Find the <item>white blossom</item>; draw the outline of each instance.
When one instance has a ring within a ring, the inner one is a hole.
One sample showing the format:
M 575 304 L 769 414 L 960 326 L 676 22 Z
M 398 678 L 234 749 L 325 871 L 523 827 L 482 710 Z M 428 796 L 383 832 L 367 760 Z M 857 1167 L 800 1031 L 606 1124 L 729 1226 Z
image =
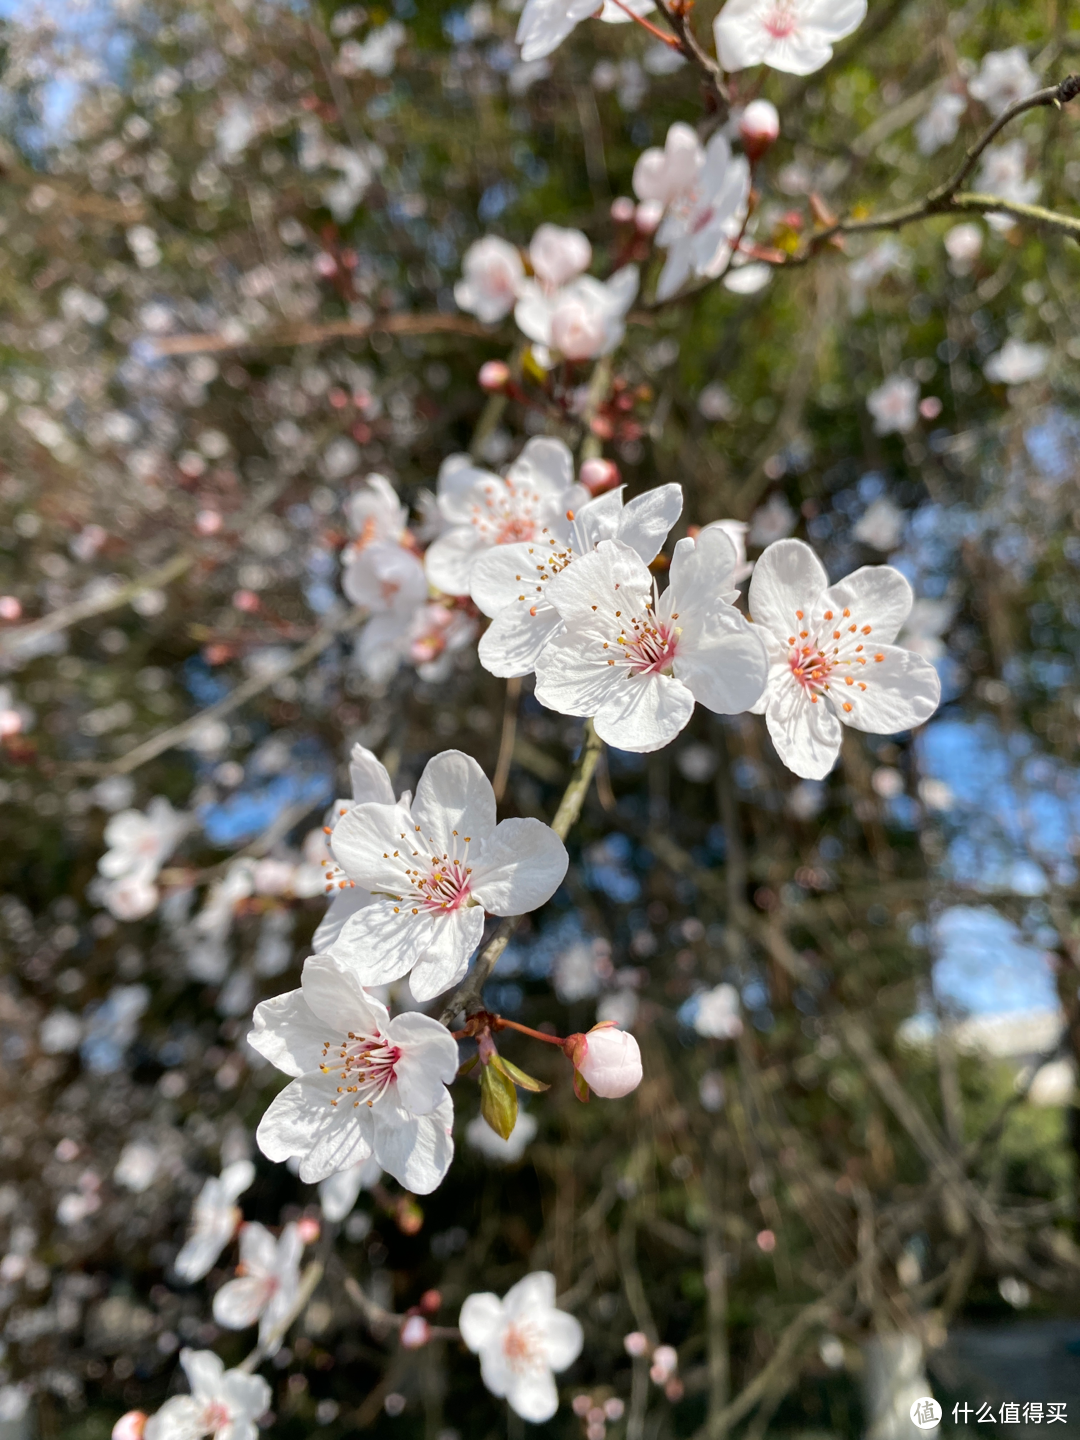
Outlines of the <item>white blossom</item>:
M 537 436 L 529 441 L 502 478 L 474 466 L 467 455 L 450 456 L 440 468 L 436 503 L 447 527 L 432 543 L 425 556 L 426 575 L 432 586 L 449 595 L 469 595 L 471 574 L 478 557 L 495 547 L 514 546 L 516 542 L 535 541 L 549 535 L 564 539 L 571 525 L 566 513 L 588 498 L 586 492 L 575 484 L 573 458 L 567 446 L 558 439 Z
M 584 232 L 546 222 L 538 227 L 530 242 L 529 259 L 536 278 L 547 290 L 553 291 L 575 279 L 588 268 L 592 257 L 592 247 Z
M 254 1182 L 255 1168 L 249 1160 L 238 1160 L 226 1166 L 219 1177 L 207 1179 L 193 1207 L 190 1234 L 174 1261 L 174 1270 L 181 1279 L 193 1282 L 208 1274 L 221 1252 L 233 1237 L 241 1220 L 241 1213 L 235 1201 Z
M 874 500 L 853 528 L 853 535 L 855 539 L 880 551 L 887 552 L 896 548 L 902 535 L 905 522 L 904 513 L 885 495 Z
M 766 639 L 771 659 L 767 687 L 753 711 L 765 714 L 769 733 L 784 765 L 804 779 L 820 779 L 830 772 L 841 747 L 841 723 L 870 733 L 893 734 L 919 726 L 932 715 L 940 700 L 940 680 L 926 660 L 893 644 L 914 600 L 910 585 L 900 572 L 888 566 L 863 567 L 830 588 L 824 567 L 807 544 L 790 538 L 771 545 L 758 560 L 749 589 L 749 608 L 757 629 Z
M 160 1169 L 162 1156 L 157 1147 L 145 1141 L 136 1140 L 128 1143 L 121 1152 L 113 1172 L 115 1182 L 135 1194 L 143 1193 L 152 1184 Z
M 599 13 L 599 18 L 608 23 L 624 23 L 630 19 L 627 9 L 638 15 L 648 14 L 655 9 L 654 0 L 625 0 L 625 8 L 606 0 L 525 0 L 515 38 L 521 49 L 521 59 L 526 62 L 535 61 L 552 53 L 580 22 Z
M 108 848 L 98 861 L 98 872 L 111 883 L 101 888 L 104 903 L 120 918 L 135 919 L 150 913 L 156 906 L 159 896 L 154 882 L 164 861 L 172 852 L 192 823 L 186 814 L 175 811 L 167 799 L 159 796 L 151 801 L 145 813 L 133 808 L 112 816 L 105 827 L 104 838 Z
M 321 1181 L 318 1186 L 319 1200 L 325 1220 L 336 1223 L 344 1220 L 353 1210 L 361 1190 L 374 1188 L 382 1178 L 382 1167 L 373 1156 L 335 1172 Z
M 461 309 L 473 314 L 484 323 L 494 323 L 505 317 L 514 307 L 525 273 L 520 253 L 516 247 L 495 236 L 486 236 L 472 244 L 463 256 L 462 267 L 463 275 L 454 288 L 454 298 Z
M 524 334 L 547 352 L 554 352 L 572 361 L 593 359 L 611 352 L 621 343 L 625 330 L 625 317 L 637 294 L 639 275 L 637 265 L 626 265 L 604 282 L 585 274 L 552 291 L 535 280 L 525 280 L 515 310 L 515 321 Z
M 707 1038 L 731 1039 L 742 1033 L 743 1023 L 740 1017 L 740 1004 L 738 990 L 730 983 L 722 983 L 698 994 L 694 999 L 693 1027 L 697 1034 Z
M 147 1420 L 143 1434 L 144 1440 L 203 1440 L 207 1436 L 217 1440 L 258 1440 L 258 1419 L 270 1408 L 271 1388 L 262 1376 L 247 1374 L 238 1369 L 226 1371 L 220 1358 L 212 1352 L 183 1349 L 179 1357 L 191 1388 L 191 1395 L 173 1396 Z
M 1039 198 L 1041 183 L 1037 176 L 1027 177 L 1028 151 L 1024 139 L 1018 138 L 995 146 L 990 146 L 984 151 L 975 184 L 977 190 L 1019 205 L 1031 204 Z M 987 219 L 999 229 L 1007 229 L 1015 223 L 1006 213 L 988 215 Z
M 917 421 L 919 386 L 914 379 L 897 374 L 888 377 L 881 386 L 871 391 L 867 398 L 867 407 L 874 421 L 875 434 L 882 436 L 892 433 L 907 433 L 913 429 Z
M 485 1158 L 500 1164 L 514 1164 L 522 1158 L 528 1145 L 536 1135 L 538 1127 L 536 1118 L 519 1107 L 514 1127 L 509 1136 L 505 1139 L 494 1131 L 485 1119 L 478 1114 L 466 1127 L 466 1138 L 470 1146 L 479 1151 Z
M 867 8 L 866 0 L 728 0 L 714 22 L 714 36 L 721 67 L 730 72 L 763 63 L 786 73 L 805 75 L 821 68 L 832 56 L 834 43 L 852 33 L 864 20 Z
M 385 1006 L 362 988 L 353 967 L 328 954 L 306 959 L 299 988 L 257 1005 L 248 1043 L 293 1079 L 274 1100 L 259 1123 L 256 1138 L 265 1156 L 277 1162 L 300 1156 L 299 1177 L 310 1184 L 370 1158 L 414 1193 L 430 1193 L 441 1181 L 452 1159 L 453 1102 L 446 1088 L 457 1072 L 457 1045 L 446 1028 L 426 1015 L 411 1011 L 391 1019 Z
M 949 228 L 944 237 L 944 243 L 949 259 L 949 268 L 954 274 L 963 275 L 969 273 L 982 250 L 984 236 L 980 226 L 973 222 L 964 222 Z
M 408 654 L 408 637 L 417 615 L 428 598 L 428 585 L 423 562 L 415 552 L 401 545 L 387 542 L 373 542 L 353 554 L 342 576 L 342 587 L 346 595 L 355 605 L 367 609 L 371 616 L 358 634 L 355 651 L 356 661 L 363 674 L 374 681 L 383 682 L 391 678 Z
M 914 132 L 917 145 L 921 155 L 930 156 L 955 139 L 959 129 L 960 120 L 968 106 L 964 96 L 950 91 L 942 91 L 937 94 L 929 108 L 916 123 Z
M 632 182 L 635 193 L 641 201 L 656 202 L 665 208 L 681 195 L 693 188 L 705 164 L 705 150 L 694 129 L 683 122 L 675 122 L 669 128 L 663 148 L 651 147 L 642 152 L 635 164 Z
M 536 697 L 542 704 L 562 714 L 591 716 L 599 737 L 619 749 L 648 753 L 669 743 L 688 724 L 696 700 L 718 714 L 745 712 L 761 695 L 769 665 L 759 634 L 734 607 L 736 552 L 721 530 L 705 529 L 696 541 L 684 538 L 676 545 L 667 589 L 659 596 L 647 567 L 637 553 L 623 542 L 607 540 L 551 580 L 545 592 L 566 628 L 550 640 L 536 661 Z
M 493 621 L 481 639 L 478 653 L 483 666 L 500 677 L 528 675 L 547 642 L 564 628 L 562 619 L 546 597 L 548 583 L 576 559 L 593 551 L 600 540 L 615 539 L 633 548 L 647 566 L 655 559 L 682 510 L 682 491 L 678 485 L 670 484 L 647 491 L 624 505 L 622 486 L 582 505 L 572 520 L 532 539 L 492 550 L 478 559 L 471 573 L 471 596 L 477 607 Z
M 405 26 L 395 20 L 391 20 L 369 32 L 362 42 L 351 39 L 345 41 L 339 50 L 335 68 L 344 75 L 351 76 L 367 73 L 380 77 L 390 76 L 395 67 L 397 50 L 406 40 Z
M 505 1398 L 515 1413 L 535 1424 L 551 1419 L 558 1407 L 558 1395 L 553 1375 L 569 1367 L 581 1352 L 584 1337 L 579 1321 L 556 1308 L 555 1277 L 547 1272 L 534 1272 L 513 1286 L 501 1301 L 491 1292 L 471 1294 L 462 1305 L 459 1323 L 464 1343 L 480 1357 L 482 1382 L 493 1395 Z
M 546 903 L 563 879 L 569 861 L 564 845 L 549 827 L 532 818 L 504 820 L 497 825 L 494 790 L 475 760 L 453 749 L 436 756 L 426 765 L 413 800 L 407 794 L 395 805 L 380 802 L 357 805 L 338 821 L 331 838 L 332 851 L 345 872 L 379 897 L 348 920 L 331 952 L 352 966 L 364 985 L 386 984 L 409 973 L 411 993 L 419 1003 L 433 998 L 460 980 L 482 935 L 485 910 L 496 915 L 522 915 Z
M 345 567 L 370 544 L 380 542 L 401 544 L 405 538 L 408 524 L 408 509 L 400 500 L 390 481 L 380 474 L 372 473 L 346 500 L 344 508 L 353 537 L 343 553 L 342 562 Z
M 330 823 L 332 829 L 354 804 L 370 802 L 393 804 L 395 799 L 394 790 L 389 774 L 375 755 L 360 744 L 355 744 L 351 750 L 349 769 L 353 798 L 337 800 L 332 808 Z M 357 885 L 345 870 L 335 869 L 327 872 L 327 888 L 334 895 L 326 914 L 314 933 L 312 947 L 315 953 L 327 953 L 331 949 L 347 919 L 366 905 L 371 904 L 373 898 L 367 890 Z
M 722 132 L 716 132 L 705 149 L 693 180 L 669 198 L 663 219 L 656 234 L 656 244 L 669 253 L 657 284 L 657 299 L 666 300 L 680 288 L 690 274 L 708 277 L 717 276 L 727 264 L 746 219 L 750 188 L 750 166 L 746 156 L 732 156 L 730 142 Z
M 1002 51 L 989 52 L 984 56 L 979 70 L 969 83 L 968 88 L 971 95 L 982 102 L 995 117 L 999 116 L 1014 103 L 1026 97 L 1039 88 L 1039 80 L 1028 61 L 1024 48 L 1018 45 Z
M 299 1288 L 301 1259 L 304 1243 L 296 1223 L 286 1224 L 279 1239 L 259 1223 L 247 1223 L 241 1227 L 239 1242 L 239 1265 L 237 1277 L 223 1285 L 213 1297 L 213 1315 L 216 1322 L 230 1329 L 242 1329 L 259 1322 L 259 1342 L 271 1354 L 277 1353 L 283 1339 L 283 1324 L 294 1308 Z
M 1038 343 L 1027 343 L 1010 337 L 1000 350 L 989 358 L 984 365 L 984 373 L 992 382 L 1010 385 L 1020 385 L 1041 377 L 1045 372 L 1050 360 L 1051 352 L 1048 346 Z

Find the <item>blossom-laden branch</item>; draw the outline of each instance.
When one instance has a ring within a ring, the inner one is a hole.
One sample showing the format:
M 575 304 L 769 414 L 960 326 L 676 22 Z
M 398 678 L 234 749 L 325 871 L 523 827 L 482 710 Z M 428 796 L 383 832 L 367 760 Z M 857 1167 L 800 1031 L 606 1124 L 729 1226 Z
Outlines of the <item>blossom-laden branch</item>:
M 815 255 L 823 245 L 836 236 L 902 228 L 911 223 L 949 213 L 1000 213 L 1080 239 L 1080 219 L 1044 207 L 977 192 L 959 192 L 983 152 L 1009 122 L 1030 109 L 1052 106 L 1059 108 L 1080 96 L 1080 76 L 1070 74 L 1057 84 L 1046 87 L 1013 103 L 984 131 L 969 149 L 956 171 L 919 201 L 877 216 L 838 220 L 814 232 L 803 248 L 790 257 L 775 263 L 780 267 L 804 263 Z
M 475 962 L 469 974 L 444 1007 L 440 1019 L 446 1025 L 464 1011 L 468 1016 L 479 1009 L 482 990 L 521 920 L 522 916 L 510 916 L 503 919 Z M 602 750 L 602 745 L 590 720 L 585 727 L 583 748 L 550 828 L 563 842 L 579 815 Z

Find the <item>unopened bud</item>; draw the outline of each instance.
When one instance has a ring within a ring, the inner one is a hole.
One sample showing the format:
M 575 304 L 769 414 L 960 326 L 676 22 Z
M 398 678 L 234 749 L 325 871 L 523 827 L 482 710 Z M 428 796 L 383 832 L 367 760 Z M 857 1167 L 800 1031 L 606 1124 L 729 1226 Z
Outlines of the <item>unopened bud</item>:
M 621 476 L 618 467 L 613 461 L 597 457 L 586 460 L 581 466 L 579 474 L 580 483 L 595 497 L 617 487 L 621 482 Z
M 312 1217 L 305 1217 L 297 1222 L 297 1232 L 304 1245 L 311 1245 L 319 1239 L 320 1227 L 318 1220 Z
M 674 1348 L 668 1345 L 660 1345 L 653 1351 L 650 1377 L 656 1384 L 665 1384 L 675 1373 L 678 1366 L 678 1355 Z
M 624 1338 L 623 1343 L 628 1355 L 635 1358 L 643 1356 L 648 1352 L 649 1344 L 647 1336 L 643 1332 L 636 1331 L 628 1333 Z
M 920 416 L 924 419 L 930 421 L 937 419 L 943 411 L 943 403 L 938 396 L 926 396 L 920 402 L 918 408 Z
M 141 1440 L 144 1432 L 148 1417 L 146 1413 L 136 1410 L 132 1410 L 122 1415 L 115 1424 L 111 1433 L 111 1440 Z
M 22 617 L 22 607 L 18 597 L 7 595 L 0 597 L 0 620 L 11 622 L 16 621 Z
M 395 1221 L 400 1232 L 406 1235 L 415 1235 L 422 1229 L 424 1221 L 424 1215 L 422 1210 L 416 1202 L 410 1198 L 402 1197 L 396 1208 Z
M 643 1073 L 639 1047 L 633 1036 L 609 1022 L 602 1022 L 585 1034 L 574 1034 L 564 1042 L 563 1049 L 590 1090 L 601 1098 L 619 1098 L 631 1092 L 640 1084 Z
M 260 600 L 257 594 L 250 590 L 242 589 L 235 592 L 232 601 L 234 608 L 246 613 L 255 613 L 260 607 Z
M 424 1346 L 430 1338 L 430 1327 L 428 1322 L 423 1316 L 414 1314 L 409 1316 L 402 1326 L 400 1333 L 400 1342 L 403 1348 L 410 1349 L 418 1349 Z
M 751 161 L 759 159 L 779 137 L 780 123 L 778 111 L 772 103 L 764 99 L 757 99 L 749 103 L 740 118 L 739 133 L 744 151 Z
M 664 212 L 663 203 L 657 200 L 642 201 L 636 208 L 635 215 L 635 224 L 638 231 L 644 235 L 652 235 L 659 226 Z
M 636 205 L 633 199 L 626 196 L 621 196 L 612 201 L 610 212 L 612 220 L 618 224 L 627 224 L 634 222 Z
M 509 368 L 504 361 L 492 360 L 483 364 L 478 373 L 478 383 L 483 390 L 490 393 L 498 393 L 504 390 L 508 384 L 511 377 Z
M 442 1302 L 441 1292 L 436 1289 L 429 1289 L 420 1297 L 419 1306 L 425 1314 L 435 1314 L 441 1308 Z

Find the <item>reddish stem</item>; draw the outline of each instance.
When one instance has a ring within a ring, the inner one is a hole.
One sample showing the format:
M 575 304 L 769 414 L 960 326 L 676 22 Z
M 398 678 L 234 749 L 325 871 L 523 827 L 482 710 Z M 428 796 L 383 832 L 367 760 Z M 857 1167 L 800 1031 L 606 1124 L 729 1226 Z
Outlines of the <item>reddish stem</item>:
M 636 14 L 624 0 L 613 0 L 614 4 L 656 38 L 672 48 L 682 50 L 682 44 L 677 38 L 664 32 L 649 22 L 642 16 Z
M 557 1036 L 553 1036 L 501 1017 L 493 1017 L 492 1028 L 498 1030 L 509 1028 L 544 1042 L 561 1046 L 565 1043 L 563 1039 Z

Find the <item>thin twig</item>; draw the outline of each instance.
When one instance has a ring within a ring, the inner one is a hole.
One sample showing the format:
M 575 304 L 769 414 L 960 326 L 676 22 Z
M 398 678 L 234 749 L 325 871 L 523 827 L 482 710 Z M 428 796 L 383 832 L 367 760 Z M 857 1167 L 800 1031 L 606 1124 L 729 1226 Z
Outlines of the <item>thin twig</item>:
M 450 998 L 439 1017 L 443 1024 L 448 1024 L 464 1010 L 468 1015 L 479 1008 L 483 988 L 523 916 L 511 916 L 502 919 L 494 934 L 479 955 L 466 979 Z M 582 750 L 551 825 L 552 829 L 563 842 L 579 815 L 602 750 L 602 743 L 596 735 L 592 722 L 587 721 Z
M 202 353 L 230 353 L 287 346 L 318 345 L 332 339 L 347 338 L 364 339 L 379 333 L 395 335 L 424 335 L 446 333 L 481 338 L 493 338 L 498 331 L 466 316 L 451 314 L 410 314 L 379 315 L 368 321 L 341 320 L 319 324 L 301 322 L 238 340 L 222 333 L 180 334 L 154 340 L 153 345 L 159 355 L 186 355 Z
M 263 1361 L 270 1356 L 287 1331 L 304 1309 L 319 1283 L 324 1272 L 323 1262 L 317 1260 L 311 1262 L 303 1273 L 293 1305 L 270 1334 L 253 1349 L 237 1368 L 244 1373 L 253 1373 Z

